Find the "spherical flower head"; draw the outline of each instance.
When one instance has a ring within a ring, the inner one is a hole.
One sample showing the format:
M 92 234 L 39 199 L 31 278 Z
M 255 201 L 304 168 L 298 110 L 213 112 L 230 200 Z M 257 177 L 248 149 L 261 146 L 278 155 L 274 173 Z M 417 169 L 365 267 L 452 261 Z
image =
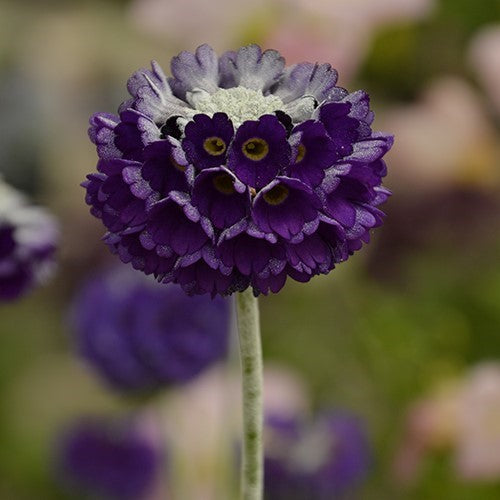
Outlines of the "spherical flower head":
M 225 357 L 228 348 L 229 320 L 229 310 L 227 301 L 220 297 L 213 300 L 202 296 L 191 298 L 176 286 L 159 284 L 152 279 L 126 268 L 111 270 L 89 280 L 76 296 L 72 308 L 71 321 L 75 336 L 77 351 L 93 370 L 112 388 L 125 393 L 148 393 L 164 387 L 187 382 Z
M 352 415 L 333 412 L 327 412 L 311 422 L 304 422 L 290 416 L 270 415 L 266 420 L 265 493 L 269 500 L 295 499 L 300 500 L 319 500 L 342 497 L 355 488 L 366 475 L 370 462 L 370 448 L 361 421 Z
M 78 492 L 86 498 L 102 498 L 114 500 L 145 498 L 152 488 L 162 460 L 161 454 L 149 438 L 130 422 L 110 422 L 93 418 L 75 423 L 60 436 L 57 449 L 57 465 L 62 484 L 72 493 Z
M 282 56 L 275 50 L 262 51 L 256 44 L 218 55 L 207 45 L 199 46 L 195 53 L 183 52 L 172 59 L 170 79 L 155 61 L 150 69 L 139 69 L 127 82 L 131 98 L 120 106 L 118 114 L 96 113 L 90 120 L 89 137 L 96 146 L 99 159 L 96 170 L 83 184 L 91 213 L 102 220 L 107 229 L 105 242 L 123 261 L 165 283 L 179 283 L 188 294 L 226 295 L 252 287 L 255 294 L 280 291 L 288 277 L 303 282 L 318 274 L 326 274 L 370 239 L 370 230 L 382 224 L 384 214 L 377 208 L 390 194 L 381 184 L 387 170 L 383 157 L 393 144 L 392 136 L 372 131 L 373 114 L 365 91 L 350 92 L 336 85 L 338 73 L 327 64 L 302 63 L 287 67 Z
M 57 247 L 59 236 L 58 227 L 54 218 L 43 209 L 29 204 L 22 195 L 9 186 L 0 177 L 0 302 L 17 299 L 31 289 L 45 281 L 50 275 L 54 268 L 54 255 Z

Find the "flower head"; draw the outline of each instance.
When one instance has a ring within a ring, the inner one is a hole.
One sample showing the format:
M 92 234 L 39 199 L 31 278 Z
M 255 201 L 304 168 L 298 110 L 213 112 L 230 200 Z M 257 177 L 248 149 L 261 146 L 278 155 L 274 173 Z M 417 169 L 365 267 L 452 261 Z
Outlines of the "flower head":
M 369 231 L 382 223 L 383 213 L 376 207 L 390 196 L 380 183 L 387 170 L 383 158 L 392 145 L 392 136 L 371 131 L 373 117 L 366 92 L 350 92 L 336 85 L 338 73 L 327 64 L 303 63 L 287 67 L 279 52 L 250 45 L 218 57 L 208 45 L 201 45 L 194 54 L 183 51 L 171 61 L 172 77 L 168 79 L 155 61 L 150 69 L 138 70 L 127 83 L 131 98 L 121 105 L 118 116 L 100 112 L 91 117 L 89 134 L 100 158 L 95 172 L 83 183 L 92 214 L 101 219 L 108 230 L 104 241 L 122 260 L 164 282 L 178 282 L 188 294 L 229 294 L 251 286 L 256 294 L 279 291 L 288 277 L 304 282 L 318 274 L 326 274 L 370 239 Z
M 294 499 L 301 500 L 319 500 L 339 497 L 355 487 L 364 477 L 368 470 L 370 459 L 369 445 L 361 424 L 357 418 L 346 414 L 326 413 L 310 423 L 304 423 L 295 418 L 270 415 L 266 422 L 265 493 L 270 500 Z
M 58 443 L 58 465 L 63 482 L 72 493 L 78 492 L 89 495 L 93 498 L 124 499 L 144 498 L 153 486 L 160 465 L 161 453 L 153 444 L 150 438 L 129 422 L 114 423 L 95 419 L 78 422 L 67 430 Z
M 49 276 L 54 266 L 54 256 L 58 240 L 58 228 L 54 219 L 44 209 L 30 205 L 19 193 L 5 183 L 0 179 L 0 301 L 16 299 Z
M 229 321 L 228 303 L 222 298 L 211 300 L 207 297 L 189 298 L 175 286 L 163 286 L 131 270 L 125 269 L 113 270 L 89 281 L 79 293 L 73 305 L 72 321 L 79 353 L 100 376 L 113 387 L 123 391 L 144 392 L 190 380 L 225 356 L 227 350 Z

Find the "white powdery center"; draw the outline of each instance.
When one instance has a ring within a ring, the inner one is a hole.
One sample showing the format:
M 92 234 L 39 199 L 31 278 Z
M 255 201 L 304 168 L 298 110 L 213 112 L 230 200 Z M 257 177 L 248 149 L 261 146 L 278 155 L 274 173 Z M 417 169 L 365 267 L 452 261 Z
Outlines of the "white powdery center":
M 276 110 L 281 110 L 285 107 L 283 101 L 275 95 L 263 95 L 262 92 L 239 86 L 227 89 L 220 89 L 212 94 L 202 90 L 195 90 L 188 92 L 187 99 L 194 108 L 196 112 L 204 113 L 210 116 L 217 112 L 222 112 L 228 115 L 233 124 L 237 129 L 245 120 L 256 120 L 261 116 L 267 114 L 273 114 Z

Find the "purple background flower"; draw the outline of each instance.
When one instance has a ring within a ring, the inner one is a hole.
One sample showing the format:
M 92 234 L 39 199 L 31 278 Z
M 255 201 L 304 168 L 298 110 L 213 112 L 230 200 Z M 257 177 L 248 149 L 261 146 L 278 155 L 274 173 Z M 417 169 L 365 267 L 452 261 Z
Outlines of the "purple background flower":
M 93 419 L 75 423 L 61 435 L 57 444 L 57 472 L 61 482 L 69 492 L 79 497 L 100 498 L 112 500 L 137 500 L 145 497 L 151 490 L 162 461 L 161 453 L 151 441 L 145 436 L 130 422 L 110 422 Z
M 229 306 L 223 298 L 188 297 L 175 286 L 163 286 L 133 271 L 124 268 L 111 270 L 88 281 L 76 296 L 72 306 L 71 323 L 78 353 L 111 386 L 124 391 L 150 391 L 161 387 L 188 381 L 216 362 L 225 357 L 228 345 L 229 317 Z
M 6 184 L 0 178 L 0 301 L 5 301 L 17 299 L 49 277 L 54 267 L 54 260 L 59 238 L 58 226 L 54 218 L 43 209 L 29 204 L 22 195 Z
M 345 413 L 327 412 L 310 422 L 302 422 L 289 417 L 284 418 L 277 415 L 270 415 L 266 420 L 265 490 L 266 500 L 330 500 L 334 498 L 342 498 L 357 487 L 365 477 L 369 468 L 371 451 L 363 425 L 357 417 Z

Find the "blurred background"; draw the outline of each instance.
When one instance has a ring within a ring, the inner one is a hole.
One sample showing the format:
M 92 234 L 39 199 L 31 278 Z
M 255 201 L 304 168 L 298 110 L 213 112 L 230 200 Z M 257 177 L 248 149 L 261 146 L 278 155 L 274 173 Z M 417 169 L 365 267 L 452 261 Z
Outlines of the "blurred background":
M 305 60 L 331 63 L 339 72 L 341 85 L 353 91 L 361 87 L 370 93 L 376 114 L 374 129 L 395 133 L 396 143 L 387 157 L 389 172 L 386 184 L 394 193 L 386 205 L 387 221 L 374 235 L 373 242 L 327 276 L 314 278 L 308 285 L 289 282 L 278 295 L 261 298 L 264 356 L 269 369 L 269 407 L 309 415 L 340 409 L 362 421 L 370 448 L 368 466 L 348 498 L 379 499 L 491 499 L 500 497 L 500 144 L 500 2 L 496 0 L 254 0 L 116 0 L 112 1 L 40 0 L 0 0 L 0 171 L 6 181 L 52 211 L 60 221 L 62 236 L 55 279 L 19 301 L 0 305 L 0 498 L 19 500 L 80 498 L 80 491 L 67 485 L 56 455 L 61 434 L 73 421 L 90 416 L 115 420 L 131 412 L 154 443 L 166 442 L 161 475 L 148 497 L 189 500 L 232 499 L 229 453 L 221 453 L 220 441 L 239 409 L 227 385 L 237 380 L 235 355 L 180 386 L 171 383 L 160 395 L 137 398 L 124 395 L 105 384 L 75 353 L 75 334 L 70 311 L 84 281 L 116 261 L 101 242 L 102 224 L 89 215 L 80 183 L 95 168 L 96 153 L 87 136 L 87 118 L 98 109 L 113 112 L 127 96 L 125 83 L 130 73 L 156 59 L 167 71 L 171 56 L 206 42 L 220 52 L 252 42 L 281 51 L 289 64 Z

